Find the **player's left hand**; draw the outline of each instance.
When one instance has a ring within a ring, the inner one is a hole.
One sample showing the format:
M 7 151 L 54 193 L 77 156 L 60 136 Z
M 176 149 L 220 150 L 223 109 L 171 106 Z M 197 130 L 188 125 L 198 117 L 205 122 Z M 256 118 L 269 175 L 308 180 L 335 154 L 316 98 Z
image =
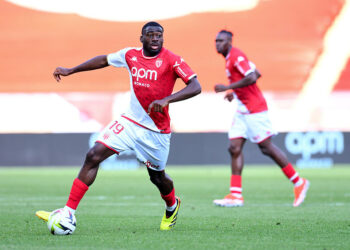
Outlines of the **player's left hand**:
M 223 98 L 229 101 L 230 103 L 234 98 L 233 92 L 229 92 L 231 93 L 226 93 L 225 97 Z
M 53 75 L 57 82 L 60 82 L 61 80 L 61 76 L 69 76 L 67 75 L 71 74 L 71 69 L 62 67 L 57 67 L 54 72 Z
M 163 108 L 167 106 L 169 104 L 167 100 L 161 99 L 163 100 L 156 100 L 151 103 L 148 107 L 148 114 L 150 114 L 153 108 L 154 113 L 155 112 L 159 112 L 163 113 Z
M 216 84 L 214 88 L 216 93 L 221 92 L 228 90 L 227 86 L 222 84 Z

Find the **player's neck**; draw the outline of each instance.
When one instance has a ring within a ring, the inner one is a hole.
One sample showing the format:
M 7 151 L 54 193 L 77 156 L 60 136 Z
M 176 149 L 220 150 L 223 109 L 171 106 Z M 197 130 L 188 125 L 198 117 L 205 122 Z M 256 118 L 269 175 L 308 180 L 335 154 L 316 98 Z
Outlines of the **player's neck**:
M 230 46 L 227 50 L 226 52 L 222 53 L 222 55 L 226 58 L 229 54 L 232 48 L 232 46 Z
M 146 57 L 155 57 L 160 54 L 160 52 L 163 50 L 161 49 L 160 51 L 156 52 L 151 52 L 147 50 L 146 51 L 143 47 L 142 52 L 143 56 Z

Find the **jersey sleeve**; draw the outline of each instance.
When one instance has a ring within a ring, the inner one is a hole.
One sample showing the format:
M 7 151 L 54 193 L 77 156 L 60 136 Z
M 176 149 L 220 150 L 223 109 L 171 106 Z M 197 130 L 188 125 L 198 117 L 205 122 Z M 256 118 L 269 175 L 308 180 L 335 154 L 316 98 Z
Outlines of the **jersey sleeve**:
M 234 67 L 236 67 L 239 72 L 243 75 L 245 76 L 252 72 L 254 72 L 254 69 L 246 56 L 242 53 L 243 54 L 239 54 L 232 58 Z
M 127 65 L 125 57 L 126 52 L 130 49 L 128 48 L 124 48 L 126 49 L 123 49 L 114 53 L 108 54 L 107 57 L 108 64 L 115 67 L 126 67 Z
M 180 57 L 176 57 L 176 59 L 173 66 L 175 73 L 186 83 L 188 83 L 189 80 L 196 76 L 196 75 L 184 60 L 184 59 Z

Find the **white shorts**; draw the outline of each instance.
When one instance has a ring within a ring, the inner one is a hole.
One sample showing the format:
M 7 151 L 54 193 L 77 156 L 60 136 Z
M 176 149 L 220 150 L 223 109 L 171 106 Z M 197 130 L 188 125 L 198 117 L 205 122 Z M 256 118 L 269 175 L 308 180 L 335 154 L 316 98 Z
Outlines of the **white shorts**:
M 127 150 L 133 150 L 135 153 L 138 160 L 152 170 L 160 171 L 165 169 L 166 164 L 168 157 L 170 145 L 170 140 L 171 134 L 163 134 L 146 129 L 120 116 L 117 120 L 113 121 L 107 125 L 103 131 L 101 132 L 96 141 L 104 145 L 114 151 L 118 154 Z
M 268 116 L 268 111 L 264 111 L 259 113 L 249 114 L 242 114 L 238 112 L 234 115 L 233 120 L 228 136 L 230 140 L 238 138 L 244 138 L 249 140 L 254 143 L 259 143 L 272 136 L 278 134 L 272 127 L 271 121 Z

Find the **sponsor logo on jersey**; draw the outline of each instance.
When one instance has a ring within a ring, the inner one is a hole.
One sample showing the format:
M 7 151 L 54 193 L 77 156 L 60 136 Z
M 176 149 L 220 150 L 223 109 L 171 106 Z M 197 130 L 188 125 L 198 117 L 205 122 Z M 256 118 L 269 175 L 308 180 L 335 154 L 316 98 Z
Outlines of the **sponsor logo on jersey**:
M 135 81 L 134 84 L 135 85 L 143 87 L 145 87 L 149 88 L 150 86 L 150 84 L 146 83 L 139 82 Z
M 157 80 L 157 71 L 148 69 L 147 70 L 143 68 L 139 68 L 133 67 L 131 69 L 132 76 L 137 78 L 136 79 L 138 82 L 140 78 L 141 79 L 152 80 Z
M 162 61 L 164 61 L 160 58 L 156 60 L 155 64 L 158 69 L 162 64 Z

